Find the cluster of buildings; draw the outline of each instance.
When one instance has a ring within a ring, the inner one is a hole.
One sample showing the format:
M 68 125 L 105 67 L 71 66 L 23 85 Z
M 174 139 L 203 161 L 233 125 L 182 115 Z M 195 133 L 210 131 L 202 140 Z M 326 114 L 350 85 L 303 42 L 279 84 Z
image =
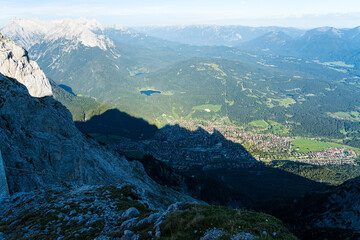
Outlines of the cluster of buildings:
M 263 134 L 246 131 L 243 127 L 233 126 L 229 124 L 225 124 L 224 120 L 213 121 L 185 120 L 178 120 L 169 123 L 174 124 L 179 124 L 181 127 L 192 130 L 201 128 L 209 133 L 212 133 L 217 130 L 227 140 L 234 143 L 238 143 L 245 147 L 253 156 L 257 161 L 285 160 L 306 161 L 312 164 L 318 160 L 320 165 L 331 164 L 356 164 L 354 160 L 359 157 L 359 154 L 350 149 L 342 148 L 334 148 L 321 151 L 311 152 L 305 153 L 296 151 L 292 146 L 292 141 L 295 138 L 285 137 L 280 137 L 270 133 L 266 134 Z
M 314 165 L 320 166 L 333 165 L 345 165 L 343 164 L 350 165 L 357 165 L 357 163 L 353 160 L 355 159 L 331 159 L 317 160 L 303 159 L 301 160 L 295 160 L 298 162 Z
M 247 146 L 248 146 L 248 150 L 251 152 L 256 151 L 268 153 L 287 153 L 291 152 L 292 143 L 291 142 L 292 138 L 288 137 L 280 137 L 270 133 L 266 134 L 258 134 L 250 132 L 242 132 L 244 133 L 239 133 L 238 136 L 240 139 L 241 143 Z
M 346 149 L 345 147 L 343 148 L 331 148 L 323 151 L 319 151 L 306 153 L 297 153 L 296 156 L 296 160 L 302 162 L 311 164 L 316 165 L 340 165 L 347 164 L 356 165 L 355 159 L 359 157 L 359 154 L 354 151 L 350 149 Z
M 219 132 L 228 140 L 246 146 L 247 150 L 251 152 L 277 153 L 287 153 L 291 151 L 291 141 L 294 138 L 286 137 L 280 137 L 270 133 L 266 134 L 260 134 L 249 131 L 245 131 L 243 127 L 234 126 L 227 124 L 229 123 L 224 124 L 224 120 L 213 121 L 185 120 L 179 120 L 177 121 L 169 122 L 172 124 L 178 124 L 182 127 L 191 130 L 201 128 L 210 133 L 213 133 L 215 128 Z

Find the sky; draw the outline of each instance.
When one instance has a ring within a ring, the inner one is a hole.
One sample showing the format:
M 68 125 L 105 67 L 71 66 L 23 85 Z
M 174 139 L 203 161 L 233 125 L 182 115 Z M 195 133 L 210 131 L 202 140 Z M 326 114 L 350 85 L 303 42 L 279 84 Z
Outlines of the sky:
M 163 25 L 179 25 L 202 24 L 260 26 L 267 26 L 272 25 L 305 28 L 312 28 L 322 26 L 344 27 L 348 28 L 360 26 L 360 0 L 354 0 L 232 0 L 60 0 L 0 0 L 0 26 L 13 18 L 39 18 L 43 20 L 48 20 L 85 17 L 91 19 L 95 19 L 104 24 L 122 24 L 126 26 Z

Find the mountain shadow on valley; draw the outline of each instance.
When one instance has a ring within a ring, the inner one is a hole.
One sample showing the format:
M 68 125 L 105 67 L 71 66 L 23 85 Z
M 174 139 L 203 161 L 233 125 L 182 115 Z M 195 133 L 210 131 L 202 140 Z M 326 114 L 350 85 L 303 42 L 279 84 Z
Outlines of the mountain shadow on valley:
M 78 129 L 82 132 L 86 134 L 94 133 L 104 135 L 110 135 L 128 138 L 134 140 L 138 140 L 151 138 L 155 133 L 158 129 L 155 125 L 151 125 L 146 121 L 142 119 L 137 118 L 130 115 L 117 109 L 111 109 L 99 115 L 94 116 L 89 120 L 85 122 L 76 121 L 75 124 Z
M 320 183 L 303 177 L 299 175 L 258 161 L 240 144 L 229 140 L 224 137 L 221 132 L 215 129 L 210 133 L 200 127 L 193 131 L 184 128 L 178 125 L 167 125 L 159 130 L 151 140 L 149 144 L 144 146 L 147 153 L 153 152 L 156 158 L 164 161 L 169 165 L 187 175 L 215 181 L 226 187 L 238 196 L 246 196 L 246 198 L 238 199 L 244 206 L 267 212 L 274 214 L 282 208 L 292 203 L 297 199 L 301 198 L 307 192 L 323 188 L 326 184 Z M 231 205 L 237 200 L 234 196 L 228 204 Z
M 115 150 L 131 159 L 142 162 L 147 173 L 152 179 L 158 183 L 189 194 L 194 197 L 212 204 L 217 204 L 235 207 L 246 207 L 267 212 L 276 215 L 284 211 L 298 199 L 302 198 L 307 192 L 322 189 L 327 184 L 317 182 L 279 168 L 270 166 L 256 160 L 241 144 L 233 142 L 225 138 L 222 133 L 214 129 L 211 133 L 199 127 L 192 131 L 177 125 L 168 125 L 159 129 L 143 120 L 135 118 L 116 109 L 112 109 L 85 122 L 76 122 L 77 127 L 83 132 L 117 136 L 122 138 L 114 138 L 107 143 Z
M 137 159 L 142 162 L 149 176 L 159 183 L 177 189 L 183 187 L 194 196 L 208 202 L 237 207 L 239 206 L 250 207 L 261 210 L 274 212 L 283 205 L 291 204 L 295 200 L 301 198 L 306 192 L 316 190 L 326 185 L 277 168 L 271 167 L 259 162 L 240 144 L 228 140 L 216 129 L 211 133 L 199 127 L 194 132 L 178 125 L 168 125 L 159 129 L 143 120 L 132 117 L 116 109 L 112 109 L 85 122 L 76 122 L 77 128 L 86 133 L 94 133 L 123 137 L 121 138 L 113 138 L 109 145 L 119 152 L 131 158 Z M 203 181 L 214 182 L 208 186 L 200 185 L 200 177 Z M 180 178 L 172 178 L 180 173 Z M 223 185 L 228 193 L 224 193 Z M 185 175 L 191 177 L 186 179 Z M 153 156 L 144 156 L 148 154 Z M 207 194 L 204 189 L 208 190 Z
M 76 96 L 76 94 L 75 94 L 70 86 L 63 84 L 59 84 L 58 86 L 63 89 L 67 92 L 71 94 Z
M 252 199 L 247 195 L 241 193 L 227 186 L 221 181 L 200 175 L 194 175 L 174 169 L 167 164 L 157 159 L 150 155 L 146 155 L 142 158 L 136 158 L 129 156 L 126 157 L 130 160 L 136 160 L 142 163 L 147 174 L 156 182 L 161 185 L 169 187 L 177 191 L 182 192 L 212 205 L 221 205 L 236 208 L 243 208 L 252 203 Z

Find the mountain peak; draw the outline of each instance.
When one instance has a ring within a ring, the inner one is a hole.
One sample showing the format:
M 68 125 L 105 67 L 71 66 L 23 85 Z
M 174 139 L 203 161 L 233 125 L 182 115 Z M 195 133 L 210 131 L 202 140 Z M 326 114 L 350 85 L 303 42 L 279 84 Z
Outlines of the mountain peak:
M 25 85 L 28 90 L 30 95 L 34 97 L 52 96 L 52 90 L 49 82 L 45 75 L 36 62 L 30 61 L 28 55 L 27 51 L 15 43 L 5 38 L 0 34 L 0 73 L 7 77 L 13 78 Z
M 332 27 L 318 27 L 320 28 L 316 28 L 307 32 L 306 34 L 313 35 L 326 34 L 335 36 L 340 37 L 344 34 L 343 33 L 341 29 L 339 29 Z
M 43 41 L 53 41 L 62 38 L 69 40 L 73 40 L 76 42 L 88 47 L 98 47 L 103 50 L 113 46 L 113 44 L 111 40 L 102 35 L 95 34 L 93 31 L 103 31 L 104 27 L 96 20 L 89 20 L 85 18 L 73 19 L 65 19 L 53 21 L 43 21 L 39 19 L 21 19 L 15 18 L 8 22 L 1 30 L 5 36 L 15 41 L 25 48 L 28 49 L 34 45 Z

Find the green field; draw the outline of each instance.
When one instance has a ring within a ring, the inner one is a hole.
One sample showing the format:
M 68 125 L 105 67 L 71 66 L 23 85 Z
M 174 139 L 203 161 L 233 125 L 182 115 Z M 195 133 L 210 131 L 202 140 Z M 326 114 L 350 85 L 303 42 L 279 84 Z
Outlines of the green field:
M 360 113 L 356 111 L 352 111 L 350 112 L 342 112 L 328 113 L 328 115 L 335 118 L 339 118 L 341 119 L 355 121 L 360 121 Z
M 255 120 L 257 121 L 253 121 L 248 124 L 250 124 L 255 127 L 268 128 L 269 125 L 266 121 L 262 120 Z
M 299 148 L 298 152 L 302 152 L 306 153 L 316 151 L 322 151 L 331 148 L 341 148 L 345 146 L 347 150 L 348 149 L 351 149 L 358 153 L 360 153 L 360 149 L 343 145 L 335 143 L 329 142 L 323 142 L 314 140 L 306 139 L 299 138 L 292 141 L 293 147 L 295 149 Z
M 286 98 L 278 100 L 276 98 L 276 101 L 279 101 L 279 106 L 282 106 L 287 108 L 291 105 L 296 103 L 297 102 L 293 99 L 289 97 L 287 98 Z
M 267 121 L 270 125 L 275 126 L 282 125 L 280 123 L 270 120 Z
M 193 107 L 193 111 L 194 110 L 198 111 L 217 112 L 221 110 L 222 105 L 215 105 L 211 104 L 207 104 L 205 105 L 200 105 Z

